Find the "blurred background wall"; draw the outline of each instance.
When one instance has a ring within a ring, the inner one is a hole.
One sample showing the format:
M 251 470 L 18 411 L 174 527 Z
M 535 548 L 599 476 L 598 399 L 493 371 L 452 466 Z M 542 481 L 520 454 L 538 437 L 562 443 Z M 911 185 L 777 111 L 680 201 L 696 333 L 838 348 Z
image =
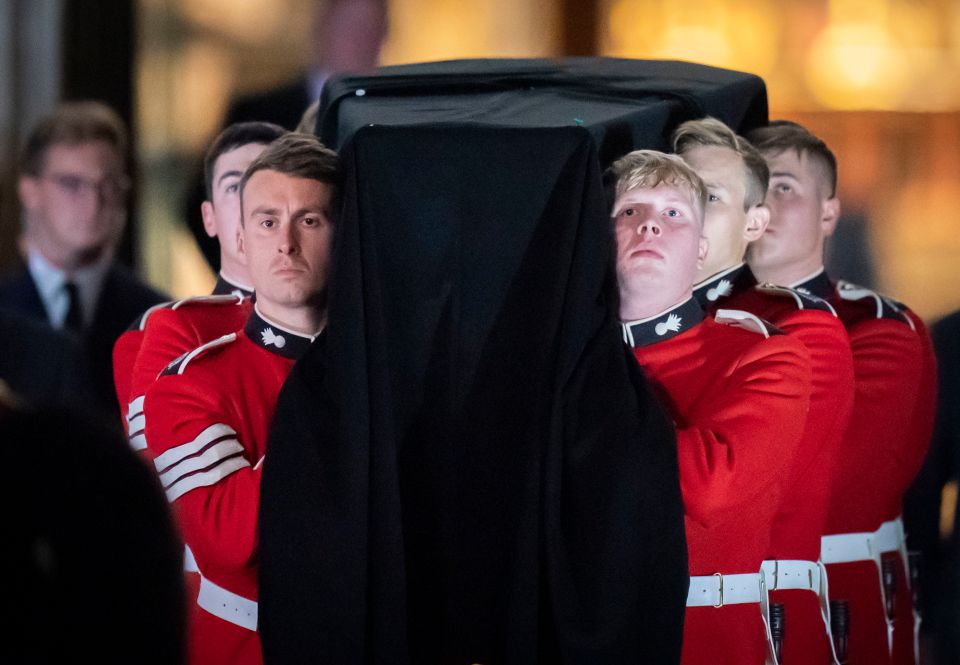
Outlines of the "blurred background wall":
M 950 0 L 630 0 L 389 0 L 390 29 L 383 51 L 382 64 L 468 57 L 512 57 L 584 54 L 689 60 L 760 74 L 768 84 L 771 117 L 795 118 L 825 138 L 839 156 L 844 220 L 829 259 L 844 274 L 907 301 L 929 320 L 960 306 L 960 222 L 955 220 L 960 210 L 960 3 Z M 134 213 L 125 254 L 153 282 L 179 296 L 204 291 L 214 279 L 184 225 L 184 198 L 208 141 L 217 133 L 231 99 L 296 79 L 305 69 L 312 53 L 312 16 L 324 0 L 5 0 L 0 9 L 0 265 L 13 261 L 18 220 L 13 177 L 16 150 L 30 125 L 62 97 L 96 96 L 115 104 L 134 126 L 137 185 Z

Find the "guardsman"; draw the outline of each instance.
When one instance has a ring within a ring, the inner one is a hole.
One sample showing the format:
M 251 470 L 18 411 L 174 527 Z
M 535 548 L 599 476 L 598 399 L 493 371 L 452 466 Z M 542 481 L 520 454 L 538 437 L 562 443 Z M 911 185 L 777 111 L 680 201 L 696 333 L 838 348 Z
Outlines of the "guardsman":
M 705 208 L 704 233 L 710 247 L 693 294 L 709 313 L 721 308 L 746 310 L 761 317 L 805 345 L 810 355 L 813 380 L 810 409 L 803 438 L 773 524 L 768 562 L 763 565 L 772 603 L 783 603 L 784 634 L 780 661 L 786 663 L 829 663 L 832 659 L 826 582 L 819 556 L 829 506 L 830 484 L 853 401 L 853 364 L 850 344 L 842 323 L 827 301 L 786 287 L 759 284 L 743 260 L 749 244 L 762 237 L 769 221 L 769 211 L 764 204 L 769 177 L 766 161 L 752 145 L 715 118 L 684 122 L 673 135 L 674 150 L 703 178 L 709 196 Z
M 683 664 L 763 664 L 770 656 L 773 644 L 764 619 L 767 600 L 761 568 L 769 547 L 769 535 L 784 481 L 803 434 L 811 391 L 810 361 L 805 347 L 748 312 L 722 309 L 708 317 L 692 295 L 693 284 L 709 246 L 702 234 L 707 191 L 702 181 L 679 157 L 645 150 L 628 154 L 612 166 L 617 182 L 613 214 L 617 244 L 617 271 L 624 336 L 676 422 L 681 491 L 684 498 L 690 577 L 682 656 Z
M 763 236 L 749 247 L 748 264 L 761 281 L 783 284 L 829 301 L 846 327 L 853 353 L 855 388 L 853 409 L 836 471 L 821 558 L 828 568 L 831 599 L 847 601 L 849 609 L 848 657 L 852 664 L 907 663 L 914 662 L 914 632 L 903 528 L 899 518 L 903 494 L 922 463 L 931 431 L 935 366 L 926 332 L 918 317 L 903 306 L 868 289 L 830 279 L 823 267 L 824 242 L 834 231 L 841 208 L 836 192 L 837 172 L 835 157 L 825 143 L 794 122 L 778 121 L 749 135 L 772 171 L 766 201 L 772 221 Z
M 201 575 L 200 590 L 190 628 L 190 661 L 196 664 L 259 663 L 262 659 L 257 629 L 257 526 L 260 479 L 269 425 L 280 389 L 295 360 L 303 354 L 322 329 L 325 318 L 325 289 L 333 230 L 330 207 L 338 171 L 337 156 L 310 136 L 289 134 L 272 143 L 247 169 L 240 182 L 242 221 L 239 245 L 258 299 L 242 328 L 206 343 L 171 363 L 148 389 L 144 402 L 146 441 L 187 545 L 191 548 Z
M 228 126 L 211 144 L 204 161 L 206 199 L 201 205 L 204 227 L 209 236 L 220 238 L 220 271 L 212 295 L 184 299 L 173 303 L 164 303 L 148 310 L 116 341 L 113 353 L 115 391 L 124 416 L 124 426 L 134 450 L 144 450 L 142 407 L 145 390 L 171 360 L 205 342 L 237 329 L 249 314 L 252 289 L 246 264 L 237 247 L 237 237 L 240 226 L 239 181 L 246 168 L 270 143 L 286 132 L 280 126 L 261 122 L 246 122 Z

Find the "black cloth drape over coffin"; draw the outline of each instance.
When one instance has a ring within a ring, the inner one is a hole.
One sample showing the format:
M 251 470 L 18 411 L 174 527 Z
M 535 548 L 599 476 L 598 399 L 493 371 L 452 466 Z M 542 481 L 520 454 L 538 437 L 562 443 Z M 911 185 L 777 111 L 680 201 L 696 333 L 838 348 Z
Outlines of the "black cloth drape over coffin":
M 267 663 L 677 663 L 688 577 L 673 429 L 648 391 L 642 374 L 623 344 L 616 319 L 611 233 L 597 154 L 606 132 L 586 118 L 532 97 L 528 106 L 547 116 L 526 122 L 519 87 L 506 97 L 441 92 L 427 104 L 421 94 L 328 96 L 319 125 L 336 128 L 327 142 L 340 148 L 345 172 L 326 332 L 290 375 L 277 407 L 262 484 L 260 626 Z M 611 104 L 641 125 L 644 117 L 616 98 Z M 440 63 L 437 67 L 484 67 L 470 63 Z M 599 96 L 590 103 L 610 110 Z

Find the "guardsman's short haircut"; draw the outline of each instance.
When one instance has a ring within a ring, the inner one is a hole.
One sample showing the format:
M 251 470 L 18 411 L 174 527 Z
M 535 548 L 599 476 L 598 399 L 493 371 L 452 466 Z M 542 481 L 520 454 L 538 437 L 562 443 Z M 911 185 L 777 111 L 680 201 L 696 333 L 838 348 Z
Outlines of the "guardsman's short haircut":
M 770 122 L 768 126 L 755 129 L 746 136 L 761 153 L 775 155 L 791 149 L 795 150 L 798 156 L 808 155 L 821 165 L 831 198 L 837 195 L 838 170 L 836 157 L 824 141 L 811 133 L 801 125 L 792 121 L 779 120 Z
M 23 174 L 36 177 L 41 175 L 44 168 L 47 151 L 53 145 L 76 146 L 97 141 L 103 141 L 110 145 L 124 162 L 126 161 L 128 140 L 126 128 L 123 122 L 116 112 L 103 103 L 95 101 L 79 101 L 63 103 L 51 114 L 41 119 L 31 132 L 21 154 L 20 167 Z
M 339 183 L 340 171 L 337 153 L 323 145 L 316 136 L 290 132 L 271 143 L 258 158 L 249 165 L 240 182 L 241 220 L 243 222 L 243 194 L 247 183 L 256 172 L 266 170 L 275 171 L 292 177 L 316 180 L 328 184 L 335 189 Z
M 638 188 L 654 188 L 661 184 L 687 189 L 692 196 L 701 218 L 707 201 L 707 190 L 705 184 L 695 171 L 678 156 L 647 149 L 634 151 L 617 160 L 609 169 L 616 180 L 616 196 Z
M 715 118 L 708 117 L 684 122 L 675 131 L 672 137 L 673 151 L 681 155 L 698 146 L 715 146 L 729 149 L 739 156 L 745 165 L 746 175 L 744 203 L 745 210 L 764 202 L 769 182 L 769 169 L 765 160 L 758 150 L 744 138 L 738 135 L 728 126 Z
M 212 201 L 213 179 L 213 172 L 216 161 L 221 155 L 249 144 L 258 144 L 267 145 L 287 132 L 284 128 L 276 124 L 265 122 L 243 122 L 232 124 L 224 129 L 214 140 L 207 152 L 204 159 L 204 169 L 206 196 L 208 201 Z

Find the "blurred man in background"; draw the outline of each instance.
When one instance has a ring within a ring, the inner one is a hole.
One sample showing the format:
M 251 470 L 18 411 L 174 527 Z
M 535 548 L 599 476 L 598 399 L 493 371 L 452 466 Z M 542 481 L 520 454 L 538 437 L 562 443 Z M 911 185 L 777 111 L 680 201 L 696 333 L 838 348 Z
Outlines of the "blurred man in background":
M 123 123 L 111 109 L 96 101 L 66 103 L 36 125 L 23 151 L 18 189 L 23 213 L 22 246 L 25 264 L 0 283 L 0 306 L 19 311 L 79 337 L 91 370 L 95 400 L 105 408 L 116 407 L 112 383 L 111 354 L 114 341 L 137 315 L 165 298 L 116 262 L 113 254 L 126 222 L 129 179 L 127 172 L 127 134 Z

